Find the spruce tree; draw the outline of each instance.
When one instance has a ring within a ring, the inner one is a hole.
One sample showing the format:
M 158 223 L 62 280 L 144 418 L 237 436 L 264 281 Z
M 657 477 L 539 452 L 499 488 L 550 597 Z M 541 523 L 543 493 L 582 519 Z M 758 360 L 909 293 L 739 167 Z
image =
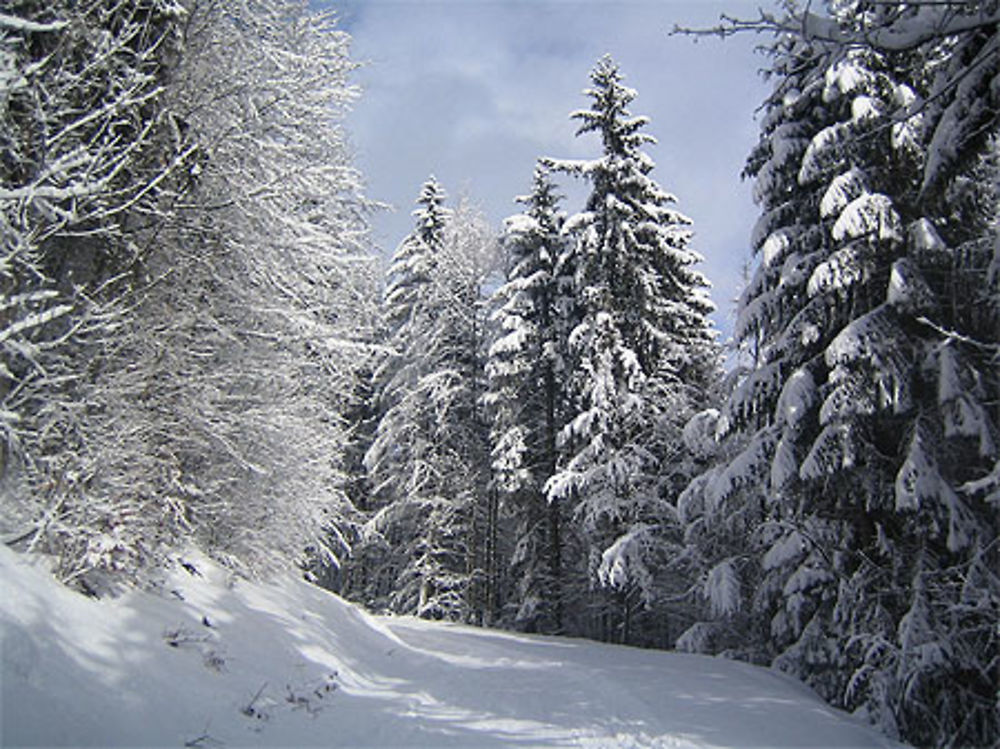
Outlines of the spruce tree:
M 708 283 L 693 267 L 701 259 L 690 247 L 690 220 L 674 209 L 675 199 L 649 176 L 655 165 L 642 148 L 655 139 L 642 131 L 648 118 L 631 116 L 627 108 L 637 93 L 624 85 L 617 64 L 606 55 L 591 72 L 591 108 L 572 113 L 581 123 L 577 134 L 598 133 L 604 153 L 594 161 L 550 161 L 554 169 L 585 177 L 593 186 L 584 211 L 568 219 L 566 228 L 573 241 L 560 264 L 572 269 L 574 298 L 566 374 L 569 397 L 567 417 L 560 435 L 562 456 L 557 471 L 545 486 L 550 501 L 567 504 L 585 539 L 589 582 L 613 593 L 610 618 L 600 613 L 599 636 L 630 640 L 631 616 L 655 598 L 654 567 L 672 511 L 670 499 L 660 480 L 663 456 L 681 436 L 667 424 L 670 414 L 680 414 L 700 404 L 714 375 L 713 333 L 707 315 L 713 309 L 705 293 Z
M 385 297 L 386 355 L 376 374 L 378 420 L 374 440 L 365 457 L 374 496 L 372 513 L 363 530 L 352 565 L 350 594 L 372 606 L 426 617 L 469 620 L 483 618 L 484 600 L 480 551 L 482 526 L 481 506 L 486 460 L 485 429 L 479 407 L 482 385 L 480 300 L 483 258 L 489 256 L 493 237 L 473 211 L 462 205 L 455 213 L 444 207 L 445 193 L 433 176 L 423 185 L 415 212 L 415 228 L 401 243 L 390 264 Z
M 515 542 L 510 563 L 513 609 L 506 617 L 514 626 L 528 631 L 559 632 L 562 628 L 562 504 L 548 502 L 542 487 L 556 471 L 558 429 L 565 407 L 562 374 L 567 341 L 557 264 L 565 243 L 561 230 L 564 217 L 558 208 L 560 198 L 545 166 L 537 165 L 530 194 L 516 199 L 525 206 L 524 212 L 507 219 L 501 242 L 506 252 L 507 280 L 493 295 L 495 335 L 488 357 L 489 391 L 486 396 L 492 419 L 492 471 L 494 488 L 500 495 L 505 512 L 513 517 Z
M 416 554 L 411 542 L 421 513 L 416 503 L 408 501 L 419 494 L 433 470 L 429 434 L 434 424 L 425 404 L 414 394 L 428 366 L 422 351 L 425 333 L 434 315 L 433 285 L 444 242 L 444 232 L 450 211 L 444 207 L 445 191 L 432 176 L 421 188 L 414 213 L 415 227 L 398 247 L 387 270 L 383 307 L 385 352 L 374 374 L 376 434 L 364 458 L 373 495 L 370 503 L 374 514 L 361 530 L 349 569 L 350 580 L 347 594 L 374 609 L 389 608 L 410 613 L 416 611 L 420 595 L 420 579 L 403 580 L 401 576 Z
M 788 34 L 773 47 L 776 90 L 766 104 L 761 140 L 747 164 L 763 212 L 753 240 L 761 261 L 741 301 L 737 332 L 751 358 L 751 368 L 726 405 L 723 424 L 733 430 L 731 456 L 691 484 L 684 501 L 688 519 L 701 523 L 721 506 L 752 507 L 738 548 L 745 563 L 738 568 L 731 557 L 714 560 L 734 573 L 723 586 L 706 579 L 711 601 L 722 588 L 732 592 L 726 606 L 714 607 L 714 649 L 729 645 L 722 633 L 749 614 L 758 657 L 770 659 L 810 683 L 833 703 L 864 711 L 887 731 L 920 744 L 981 743 L 996 735 L 996 714 L 987 706 L 997 670 L 997 640 L 987 624 L 1000 600 L 995 568 L 997 443 L 996 396 L 997 305 L 989 268 L 995 248 L 996 174 L 983 140 L 952 132 L 962 151 L 940 165 L 941 120 L 912 103 L 963 94 L 941 90 L 940 67 L 925 67 L 931 58 L 954 70 L 953 53 L 969 41 L 936 33 L 918 35 L 924 10 L 893 4 L 842 2 L 828 19 L 788 20 L 786 27 L 806 29 L 806 38 Z M 918 45 L 880 49 L 878 39 L 903 39 Z M 697 626 L 685 642 L 711 642 Z M 709 531 L 699 542 L 725 553 Z

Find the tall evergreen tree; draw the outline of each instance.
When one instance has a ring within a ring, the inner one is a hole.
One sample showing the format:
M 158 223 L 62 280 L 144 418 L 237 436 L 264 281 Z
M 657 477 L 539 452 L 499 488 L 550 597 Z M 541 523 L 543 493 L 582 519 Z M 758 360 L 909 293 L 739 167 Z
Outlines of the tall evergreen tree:
M 379 418 L 373 443 L 365 458 L 374 492 L 374 512 L 366 527 L 354 561 L 350 594 L 375 607 L 432 618 L 479 619 L 483 605 L 480 556 L 480 507 L 486 462 L 485 429 L 478 406 L 482 391 L 481 314 L 482 256 L 488 256 L 494 239 L 474 213 L 462 205 L 455 213 L 444 207 L 445 192 L 433 177 L 422 186 L 413 231 L 403 240 L 390 265 L 386 290 L 387 354 L 376 376 L 379 401 Z
M 602 636 L 630 639 L 630 615 L 655 597 L 652 567 L 665 525 L 672 512 L 669 498 L 660 483 L 661 460 L 672 436 L 662 434 L 668 413 L 679 414 L 699 404 L 714 376 L 715 359 L 705 278 L 692 267 L 701 259 L 690 247 L 690 221 L 672 206 L 677 201 L 649 176 L 655 165 L 641 147 L 654 139 L 642 131 L 648 118 L 631 116 L 627 108 L 637 93 L 623 84 L 617 64 L 606 55 L 591 72 L 591 108 L 572 113 L 581 123 L 577 134 L 596 132 L 601 138 L 603 156 L 592 161 L 552 161 L 553 168 L 586 178 L 593 186 L 584 211 L 566 221 L 573 243 L 562 263 L 573 270 L 574 290 L 578 306 L 569 340 L 569 413 L 560 436 L 564 458 L 546 486 L 550 502 L 568 503 L 586 539 L 590 583 L 616 592 L 613 622 L 601 622 Z
M 840 2 L 828 18 L 790 17 L 782 26 L 806 31 L 785 36 L 774 46 L 776 89 L 766 106 L 762 137 L 748 164 L 763 211 L 754 239 L 762 260 L 742 300 L 737 332 L 753 356 L 752 368 L 727 404 L 726 418 L 742 444 L 735 455 L 690 485 L 684 504 L 698 520 L 730 502 L 756 507 L 741 549 L 758 549 L 740 570 L 731 559 L 715 560 L 733 573 L 724 587 L 708 579 L 709 599 L 724 598 L 728 605 L 715 608 L 717 631 L 750 608 L 763 655 L 806 680 L 837 705 L 863 709 L 887 731 L 923 745 L 980 744 L 997 735 L 996 714 L 989 705 L 998 667 L 997 637 L 986 622 L 996 619 L 1000 590 L 996 574 L 997 374 L 997 296 L 988 270 L 995 252 L 996 174 L 985 140 L 941 125 L 948 116 L 929 112 L 968 92 L 942 88 L 941 70 L 968 67 L 968 81 L 982 80 L 974 57 L 953 58 L 969 45 L 988 50 L 987 32 L 972 23 L 984 9 L 911 7 L 901 3 Z M 975 41 L 941 31 L 965 17 Z M 979 122 L 996 133 L 997 109 Z M 943 140 L 959 149 L 942 161 Z M 931 101 L 927 111 L 912 104 Z
M 567 334 L 563 291 L 556 262 L 562 256 L 565 239 L 561 232 L 564 217 L 558 207 L 560 198 L 545 166 L 537 165 L 530 194 L 516 199 L 525 206 L 524 212 L 507 219 L 502 239 L 508 269 L 506 283 L 495 292 L 493 299 L 496 340 L 491 344 L 487 366 L 490 388 L 486 398 L 492 414 L 492 464 L 494 488 L 502 497 L 505 510 L 513 517 L 515 544 L 510 562 L 514 611 L 507 615 L 515 626 L 529 631 L 558 632 L 563 628 L 562 604 L 563 504 L 548 502 L 543 484 L 555 473 L 558 454 L 557 437 L 565 409 L 563 373 Z
M 502 571 L 499 565 L 502 540 L 499 536 L 498 497 L 490 485 L 489 421 L 485 408 L 487 386 L 486 361 L 488 350 L 488 301 L 483 290 L 497 283 L 498 245 L 496 233 L 470 198 L 463 196 L 455 208 L 446 236 L 444 259 L 447 270 L 447 303 L 442 321 L 447 331 L 443 338 L 448 349 L 441 359 L 450 379 L 452 401 L 450 435 L 460 466 L 452 479 L 449 493 L 466 506 L 466 573 L 470 581 L 465 596 L 465 619 L 476 624 L 492 622 L 497 618 Z
M 421 513 L 419 504 L 410 500 L 422 495 L 425 486 L 433 480 L 433 443 L 430 438 L 434 423 L 428 404 L 415 393 L 429 366 L 423 351 L 426 333 L 435 316 L 433 286 L 437 276 L 449 211 L 444 206 L 445 192 L 433 176 L 422 186 L 414 212 L 415 226 L 395 252 L 388 268 L 383 306 L 386 351 L 375 372 L 376 420 L 375 437 L 364 458 L 370 479 L 373 516 L 367 523 L 352 557 L 348 594 L 372 608 L 417 612 L 421 585 L 418 574 L 404 580 L 400 577 L 418 552 L 411 547 Z

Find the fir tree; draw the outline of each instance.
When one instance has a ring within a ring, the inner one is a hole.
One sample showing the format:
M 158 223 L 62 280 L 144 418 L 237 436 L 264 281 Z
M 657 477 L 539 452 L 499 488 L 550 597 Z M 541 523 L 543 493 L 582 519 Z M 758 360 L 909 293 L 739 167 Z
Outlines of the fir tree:
M 351 594 L 375 607 L 432 618 L 464 619 L 481 618 L 480 509 L 485 463 L 485 431 L 478 405 L 482 389 L 480 298 L 483 256 L 489 256 L 493 237 L 467 206 L 454 213 L 444 207 L 445 194 L 433 177 L 422 187 L 413 231 L 402 241 L 389 267 L 385 301 L 387 325 L 386 358 L 376 374 L 379 416 L 374 440 L 365 457 L 375 498 L 373 515 L 367 523 L 353 563 Z
M 679 433 L 663 434 L 668 411 L 680 415 L 704 397 L 714 372 L 713 336 L 707 314 L 713 309 L 705 293 L 708 281 L 692 267 L 701 259 L 690 247 L 690 221 L 673 207 L 676 200 L 649 176 L 655 165 L 641 147 L 654 139 L 642 131 L 648 119 L 629 115 L 628 107 L 636 92 L 623 85 L 617 65 L 606 55 L 591 72 L 591 108 L 571 115 L 581 123 L 577 134 L 596 132 L 601 138 L 603 157 L 590 161 L 553 161 L 554 168 L 587 178 L 593 187 L 584 211 L 566 221 L 573 243 L 561 264 L 572 269 L 576 304 L 569 339 L 568 380 L 569 410 L 560 438 L 564 456 L 546 488 L 550 501 L 569 504 L 586 540 L 590 582 L 616 592 L 614 623 L 602 623 L 603 635 L 630 639 L 630 615 L 655 597 L 652 562 L 673 510 L 660 482 L 661 462 L 672 438 L 679 443 Z
M 761 140 L 748 164 L 763 211 L 754 239 L 761 262 L 742 299 L 737 332 L 753 358 L 751 369 L 726 405 L 726 421 L 737 429 L 738 453 L 690 485 L 685 506 L 710 508 L 732 500 L 757 506 L 745 537 L 760 550 L 734 582 L 748 603 L 715 610 L 717 626 L 732 622 L 735 608 L 755 612 L 758 653 L 810 682 L 829 700 L 852 709 L 862 708 L 888 732 L 922 744 L 981 743 L 996 735 L 996 717 L 987 706 L 997 667 L 997 640 L 985 623 L 998 609 L 998 578 L 985 572 L 995 560 L 996 418 L 988 405 L 996 401 L 997 308 L 989 274 L 996 212 L 995 170 L 984 158 L 983 140 L 954 133 L 963 155 L 941 162 L 942 119 L 912 105 L 941 91 L 940 69 L 924 66 L 937 56 L 954 72 L 952 53 L 970 40 L 935 33 L 920 36 L 924 10 L 889 4 L 843 2 L 824 23 L 809 15 L 799 29 L 822 29 L 823 39 L 786 36 L 774 46 L 776 89 L 768 103 Z M 877 46 L 887 30 L 922 42 L 889 50 Z M 874 43 L 835 43 L 872 38 Z
M 445 193 L 433 176 L 422 187 L 414 213 L 415 229 L 401 242 L 389 265 L 383 304 L 386 352 L 375 372 L 376 422 L 374 439 L 363 460 L 370 478 L 374 514 L 363 529 L 350 566 L 350 587 L 347 593 L 375 609 L 389 608 L 410 612 L 416 611 L 420 595 L 420 579 L 414 578 L 402 593 L 402 572 L 416 552 L 403 546 L 415 533 L 420 514 L 416 504 L 408 501 L 421 494 L 433 471 L 429 434 L 434 425 L 426 403 L 414 393 L 429 366 L 422 354 L 423 337 L 434 315 L 433 286 L 444 242 L 444 232 L 450 211 L 444 207 Z
M 565 406 L 562 376 L 566 344 L 566 332 L 556 260 L 563 254 L 562 214 L 558 209 L 559 197 L 547 169 L 540 165 L 535 170 L 531 194 L 517 198 L 526 211 L 507 220 L 502 241 L 508 264 L 506 283 L 495 292 L 493 318 L 497 330 L 487 364 L 490 386 L 486 399 L 492 414 L 492 460 L 493 482 L 513 520 L 515 543 L 510 563 L 515 611 L 509 615 L 514 626 L 530 631 L 555 632 L 562 630 L 562 504 L 548 502 L 542 487 L 555 472 L 557 456 L 556 438 Z

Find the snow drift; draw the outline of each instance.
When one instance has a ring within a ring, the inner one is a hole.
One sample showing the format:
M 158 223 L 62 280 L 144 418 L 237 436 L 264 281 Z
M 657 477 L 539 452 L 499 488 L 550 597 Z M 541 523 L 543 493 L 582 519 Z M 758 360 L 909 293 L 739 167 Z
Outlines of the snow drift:
M 116 599 L 96 601 L 56 584 L 43 561 L 1 549 L 0 637 L 2 644 L 2 745 L 149 746 L 435 746 L 794 747 L 884 747 L 897 746 L 854 719 L 821 703 L 807 688 L 775 672 L 725 660 L 604 645 L 584 641 L 519 635 L 405 618 L 374 618 L 335 596 L 288 575 L 267 585 L 240 580 L 196 554 L 165 576 L 160 591 L 127 593 Z

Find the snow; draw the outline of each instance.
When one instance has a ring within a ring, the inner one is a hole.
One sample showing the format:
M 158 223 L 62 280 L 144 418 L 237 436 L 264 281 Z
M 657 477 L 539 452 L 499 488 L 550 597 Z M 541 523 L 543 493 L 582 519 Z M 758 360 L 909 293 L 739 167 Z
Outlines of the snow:
M 717 452 L 719 443 L 719 425 L 720 415 L 719 411 L 713 408 L 709 408 L 697 413 L 688 420 L 683 429 L 682 436 L 685 447 L 696 456 L 703 458 L 713 455 Z
M 644 602 L 651 603 L 654 595 L 654 579 L 645 561 L 655 546 L 654 534 L 655 527 L 640 523 L 614 541 L 612 545 L 602 553 L 598 574 L 598 578 L 603 586 L 624 591 L 630 584 L 639 590 Z
M 807 562 L 799 566 L 786 582 L 783 591 L 786 597 L 791 598 L 794 594 L 806 592 L 816 586 L 833 580 L 833 575 L 825 569 L 813 566 Z
M 772 545 L 764 557 L 762 562 L 764 570 L 772 570 L 790 563 L 799 561 L 805 554 L 808 548 L 806 537 L 796 529 L 780 536 Z
M 0 13 L 0 28 L 4 28 L 22 32 L 37 33 L 61 30 L 69 25 L 66 21 L 59 21 L 48 23 L 39 23 L 4 13 Z
M 846 31 L 830 16 L 806 12 L 795 18 L 793 25 L 784 30 L 800 33 L 807 39 L 825 40 L 844 45 L 856 44 L 862 41 L 876 50 L 891 51 L 911 50 L 930 40 L 989 26 L 1000 22 L 1000 12 L 982 10 L 976 13 L 955 13 L 948 3 L 925 2 L 913 4 L 921 7 L 919 13 L 900 16 L 891 23 L 868 27 L 856 32 Z
M 853 167 L 846 172 L 835 177 L 831 182 L 821 201 L 820 208 L 820 214 L 822 218 L 828 218 L 838 215 L 849 204 L 854 200 L 867 192 L 866 180 L 863 172 L 855 167 Z
M 940 236 L 932 222 L 922 217 L 908 226 L 908 233 L 910 242 L 915 252 L 919 254 L 934 255 L 946 253 L 948 250 L 947 246 Z
M 776 409 L 776 413 L 783 423 L 795 429 L 812 407 L 816 398 L 816 383 L 811 373 L 806 368 L 799 368 L 790 375 L 781 391 Z
M 924 279 L 918 266 L 908 256 L 896 260 L 892 265 L 886 299 L 889 304 L 903 311 L 918 312 L 933 309 L 936 299 L 933 292 Z
M 793 227 L 786 227 L 770 234 L 761 247 L 764 266 L 768 268 L 772 267 L 778 261 L 783 260 L 789 250 L 793 246 L 793 241 L 797 232 Z
M 798 475 L 799 470 L 798 463 L 793 435 L 789 434 L 788 437 L 784 437 L 777 443 L 771 465 L 770 474 L 770 482 L 771 492 L 767 495 L 768 501 L 775 502 L 781 499 L 781 490 Z
M 708 499 L 712 509 L 717 509 L 721 503 L 741 487 L 748 485 L 753 486 L 769 465 L 777 440 L 777 430 L 772 425 L 761 429 L 751 438 L 748 445 L 728 463 L 726 467 L 716 476 L 708 487 Z
M 804 186 L 821 179 L 832 166 L 833 162 L 839 162 L 846 142 L 850 140 L 851 130 L 848 124 L 838 122 L 819 131 L 812 139 L 803 156 L 798 178 L 799 184 Z
M 717 564 L 709 571 L 704 584 L 703 595 L 709 601 L 711 610 L 714 616 L 727 616 L 735 613 L 740 608 L 740 581 L 731 559 L 726 559 Z
M 897 511 L 917 511 L 929 504 L 936 504 L 940 507 L 929 507 L 930 512 L 939 514 L 946 511 L 948 520 L 947 544 L 950 551 L 956 552 L 968 546 L 974 536 L 975 522 L 970 511 L 940 474 L 936 461 L 925 445 L 926 440 L 918 427 L 911 440 L 906 459 L 898 472 L 895 482 L 895 504 Z
M 864 63 L 857 60 L 852 55 L 837 62 L 826 71 L 825 78 L 826 87 L 823 98 L 827 102 L 833 101 L 841 95 L 850 94 L 860 89 L 869 87 L 872 83 L 872 74 L 864 67 Z
M 854 459 L 849 428 L 842 423 L 826 424 L 803 461 L 800 470 L 800 476 L 804 479 L 823 479 L 828 475 L 837 471 L 853 467 Z
M 864 121 L 877 119 L 882 113 L 881 107 L 878 101 L 872 97 L 864 96 L 858 96 L 853 99 L 851 105 L 852 121 L 856 123 Z
M 147 746 L 435 746 L 722 747 L 899 747 L 849 716 L 825 705 L 801 684 L 775 671 L 711 657 L 641 650 L 575 640 L 521 635 L 405 618 L 373 617 L 336 597 L 289 575 L 267 584 L 237 579 L 197 554 L 186 557 L 192 571 L 179 567 L 164 578 L 161 593 L 133 591 L 97 602 L 57 585 L 43 561 L 0 548 L 0 635 L 2 639 L 2 745 Z
M 834 240 L 841 241 L 868 236 L 873 236 L 880 240 L 902 241 L 903 237 L 899 217 L 895 210 L 892 199 L 879 193 L 865 193 L 849 203 L 834 224 L 831 233 Z

